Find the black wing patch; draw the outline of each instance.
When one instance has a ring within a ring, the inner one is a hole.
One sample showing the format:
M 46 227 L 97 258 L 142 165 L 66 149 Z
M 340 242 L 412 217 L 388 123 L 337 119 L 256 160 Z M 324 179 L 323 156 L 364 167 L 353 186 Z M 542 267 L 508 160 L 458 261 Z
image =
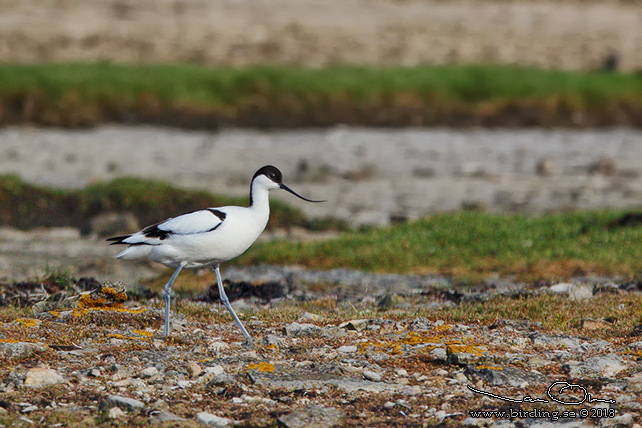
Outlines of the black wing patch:
M 224 221 L 227 215 L 223 212 L 219 210 L 211 208 L 209 208 L 208 211 L 209 211 L 216 216 L 222 221 Z M 219 225 L 210 230 L 213 230 L 220 225 L 219 223 Z
M 148 226 L 141 231 L 144 236 L 150 238 L 157 238 L 163 240 L 167 238 L 173 232 L 160 229 L 158 226 L 160 223 Z

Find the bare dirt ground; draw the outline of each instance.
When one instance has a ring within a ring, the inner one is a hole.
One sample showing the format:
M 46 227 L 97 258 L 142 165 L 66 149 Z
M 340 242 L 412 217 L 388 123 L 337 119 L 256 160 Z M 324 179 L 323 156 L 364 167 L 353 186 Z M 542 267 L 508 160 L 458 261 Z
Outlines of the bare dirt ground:
M 528 2 L 524 1 L 330 0 L 142 0 L 138 1 L 116 0 L 89 2 L 78 0 L 0 0 L 0 62 L 85 61 L 112 61 L 132 63 L 187 62 L 235 66 L 270 63 L 315 66 L 342 64 L 403 65 L 428 64 L 495 63 L 570 69 L 597 69 L 611 51 L 617 53 L 621 70 L 642 69 L 642 14 L 639 1 L 574 1 L 560 2 L 544 1 Z

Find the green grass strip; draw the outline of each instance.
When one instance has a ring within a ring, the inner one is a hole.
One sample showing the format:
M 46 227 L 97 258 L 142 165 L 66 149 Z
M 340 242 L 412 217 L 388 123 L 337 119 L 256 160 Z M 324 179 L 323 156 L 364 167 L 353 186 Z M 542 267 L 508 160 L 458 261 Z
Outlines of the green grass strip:
M 642 271 L 642 227 L 612 226 L 623 213 L 619 212 L 580 212 L 540 216 L 503 215 L 472 212 L 458 212 L 434 215 L 412 223 L 368 231 L 351 233 L 332 240 L 300 243 L 280 241 L 256 245 L 240 258 L 241 264 L 299 264 L 315 268 L 349 268 L 380 272 L 418 273 L 427 274 L 431 273 L 451 275 L 459 279 L 476 281 L 502 275 L 527 280 L 553 280 L 588 274 L 623 275 L 631 278 Z
M 628 124 L 642 127 L 642 74 L 590 73 L 493 66 L 456 66 L 397 68 L 342 67 L 314 69 L 296 67 L 266 66 L 243 68 L 214 68 L 191 65 L 148 65 L 136 66 L 98 63 L 81 64 L 0 65 L 0 123 L 32 122 L 56 126 L 90 126 L 109 121 L 155 123 L 189 127 L 215 127 L 223 125 L 280 127 L 325 126 L 341 123 L 370 126 L 395 126 L 447 124 L 498 125 L 522 126 L 527 125 L 559 126 Z
M 189 65 L 151 65 L 135 66 L 99 63 L 87 64 L 0 65 L 0 96 L 18 91 L 39 90 L 56 100 L 71 91 L 76 91 L 86 100 L 116 97 L 132 100 L 144 93 L 154 93 L 165 102 L 216 106 L 235 105 L 256 95 L 344 96 L 357 102 L 391 94 L 409 92 L 424 96 L 433 96 L 455 102 L 474 103 L 508 98 L 545 97 L 555 94 L 572 95 L 587 103 L 595 103 L 611 98 L 629 97 L 642 98 L 642 77 L 638 75 L 611 73 L 588 73 L 494 66 L 468 66 L 393 68 L 341 67 L 319 69 L 267 66 L 238 69 L 232 68 L 213 68 Z

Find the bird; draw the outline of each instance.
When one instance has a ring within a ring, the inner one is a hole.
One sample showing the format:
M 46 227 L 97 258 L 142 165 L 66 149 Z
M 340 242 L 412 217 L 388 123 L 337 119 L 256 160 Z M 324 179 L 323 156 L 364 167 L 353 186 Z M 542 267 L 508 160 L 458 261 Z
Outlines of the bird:
M 326 201 L 309 199 L 300 195 L 283 183 L 281 170 L 271 165 L 266 165 L 257 170 L 251 180 L 249 203 L 249 207 L 229 206 L 203 209 L 180 215 L 146 227 L 137 233 L 109 238 L 111 245 L 127 245 L 127 247 L 116 255 L 116 259 L 129 260 L 149 260 L 176 269 L 164 287 L 165 314 L 164 323 L 164 335 L 168 336 L 170 332 L 170 311 L 171 289 L 174 282 L 184 268 L 210 267 L 215 271 L 220 298 L 244 336 L 247 344 L 253 344 L 252 339 L 233 309 L 223 287 L 220 271 L 220 264 L 239 256 L 247 250 L 263 232 L 269 220 L 269 191 L 281 188 L 305 201 L 317 203 Z

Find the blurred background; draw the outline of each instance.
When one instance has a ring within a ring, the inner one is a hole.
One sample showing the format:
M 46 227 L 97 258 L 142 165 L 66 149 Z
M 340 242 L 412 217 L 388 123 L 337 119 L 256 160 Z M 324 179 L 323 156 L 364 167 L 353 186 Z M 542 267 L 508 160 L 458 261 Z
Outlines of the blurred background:
M 308 205 L 285 194 L 272 195 L 278 200 L 266 239 L 285 236 L 305 240 L 371 228 L 392 227 L 436 213 L 466 211 L 536 215 L 573 210 L 634 210 L 642 204 L 642 49 L 642 5 L 638 0 L 570 1 L 470 0 L 102 0 L 0 0 L 0 278 L 36 275 L 51 265 L 69 265 L 79 274 L 131 280 L 131 266 L 110 261 L 116 251 L 103 243 L 104 236 L 126 232 L 187 210 L 222 203 L 246 203 L 249 180 L 258 167 L 272 163 L 282 169 L 286 183 L 306 196 L 332 201 L 322 205 Z M 155 276 L 156 267 L 142 266 L 135 277 Z

